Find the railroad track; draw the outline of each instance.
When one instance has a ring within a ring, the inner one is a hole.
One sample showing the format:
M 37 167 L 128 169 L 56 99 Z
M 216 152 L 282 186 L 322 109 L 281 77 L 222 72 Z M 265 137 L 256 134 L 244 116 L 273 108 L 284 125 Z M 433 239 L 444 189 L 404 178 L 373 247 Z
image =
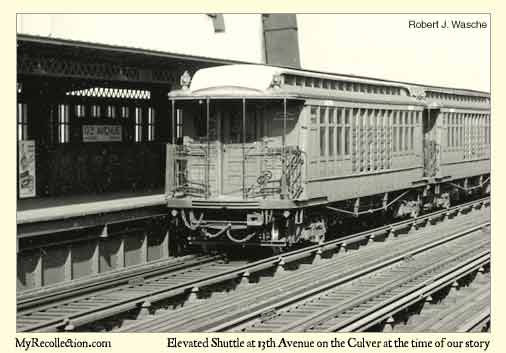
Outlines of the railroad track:
M 186 272 L 155 275 L 147 279 L 141 276 L 129 283 L 71 298 L 42 305 L 34 305 L 30 308 L 17 311 L 17 328 L 19 332 L 74 330 L 79 327 L 131 311 L 140 310 L 150 314 L 153 303 L 184 295 L 194 298 L 202 292 L 202 288 L 240 279 L 242 284 L 249 281 L 250 275 L 277 268 L 279 273 L 292 264 L 304 259 L 313 258 L 319 259 L 323 253 L 342 251 L 364 243 L 372 243 L 371 250 L 380 244 L 382 237 L 393 237 L 403 230 L 417 228 L 445 217 L 450 217 L 459 213 L 489 205 L 490 199 L 486 198 L 443 211 L 436 212 L 413 220 L 408 220 L 310 247 L 294 251 L 278 256 L 260 260 L 249 264 L 242 262 L 224 263 L 211 263 L 190 268 Z M 463 219 L 459 222 L 452 218 L 435 227 L 457 222 L 460 227 L 468 223 Z M 404 242 L 399 239 L 405 237 L 398 237 L 398 244 Z M 477 215 L 473 218 L 481 218 Z M 189 307 L 199 306 L 195 304 Z
M 134 322 L 118 331 L 125 332 L 171 332 L 236 331 L 255 321 L 262 322 L 277 316 L 280 309 L 308 299 L 318 293 L 349 282 L 371 272 L 404 261 L 410 252 L 414 253 L 435 247 L 451 238 L 456 239 L 480 232 L 489 225 L 488 221 L 483 222 L 481 216 L 473 220 L 461 220 L 448 225 L 451 229 L 440 229 L 436 232 L 423 231 L 400 237 L 389 243 L 379 243 L 374 246 L 368 246 L 359 251 L 349 251 L 329 259 L 319 261 L 307 268 L 301 268 L 296 271 L 288 271 L 281 269 L 281 274 L 253 285 L 247 285 L 216 300 L 210 299 L 187 308 L 183 308 L 156 315 L 151 319 Z M 461 228 L 458 233 L 449 230 Z M 255 269 L 249 268 L 249 277 Z M 317 249 L 316 254 L 317 259 L 319 254 Z
M 401 264 L 397 267 L 383 271 L 379 274 L 362 279 L 357 283 L 348 285 L 344 293 L 342 288 L 336 288 L 289 311 L 291 314 L 289 322 L 281 325 L 270 322 L 269 327 L 281 332 L 343 332 L 364 331 L 379 323 L 388 322 L 394 322 L 393 315 L 410 306 L 440 289 L 450 285 L 460 278 L 490 262 L 490 240 L 484 239 L 480 234 L 473 239 L 466 237 L 447 243 Z M 321 299 L 330 300 L 331 305 L 321 305 Z M 294 315 L 300 315 L 301 319 L 294 319 Z M 280 315 L 281 321 L 284 315 Z
M 93 276 L 75 280 L 68 282 L 51 285 L 40 288 L 22 291 L 17 296 L 17 311 L 24 310 L 52 302 L 76 296 L 76 293 L 81 294 L 92 292 L 124 284 L 137 278 L 148 278 L 157 274 L 186 269 L 195 266 L 222 259 L 222 256 L 208 256 L 187 255 L 181 257 L 152 262 L 150 263 L 112 271 Z
M 465 285 L 459 288 L 454 288 L 443 298 L 435 301 L 433 297 L 429 302 L 423 304 L 423 310 L 411 317 L 405 322 L 399 323 L 391 328 L 393 332 L 480 332 L 489 330 L 490 326 L 490 272 L 484 272 Z

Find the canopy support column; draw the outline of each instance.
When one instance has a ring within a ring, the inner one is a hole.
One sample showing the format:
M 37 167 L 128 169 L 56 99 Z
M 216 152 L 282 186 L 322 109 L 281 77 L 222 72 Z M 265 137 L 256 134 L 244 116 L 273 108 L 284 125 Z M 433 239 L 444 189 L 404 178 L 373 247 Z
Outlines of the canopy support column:
M 176 143 L 175 138 L 176 131 L 175 114 L 175 102 L 172 98 L 171 101 L 171 119 L 172 131 L 172 135 L 171 140 L 173 145 L 174 144 Z
M 282 144 L 282 162 L 281 185 L 281 189 L 280 198 L 283 199 L 287 196 L 287 186 L 286 153 L 286 132 L 287 110 L 287 99 L 283 97 L 283 121 Z
M 209 186 L 210 180 L 210 99 L 206 97 L 206 122 L 207 138 L 206 136 L 207 143 L 206 164 L 207 169 L 206 167 L 205 184 L 206 182 L 205 189 L 205 199 L 209 198 L 210 194 L 210 184 Z
M 242 100 L 242 183 L 243 199 L 247 199 L 246 184 L 246 161 L 245 163 L 246 153 L 245 149 L 246 147 L 246 100 L 244 97 Z

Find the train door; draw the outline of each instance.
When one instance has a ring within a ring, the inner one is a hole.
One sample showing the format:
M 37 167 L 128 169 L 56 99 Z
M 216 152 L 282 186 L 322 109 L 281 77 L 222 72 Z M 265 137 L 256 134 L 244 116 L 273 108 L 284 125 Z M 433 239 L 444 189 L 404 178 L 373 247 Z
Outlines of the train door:
M 424 156 L 424 177 L 435 177 L 439 173 L 440 163 L 440 136 L 438 126 L 438 120 L 439 110 L 433 109 L 425 109 L 423 115 L 423 139 L 424 146 L 423 150 Z
M 223 111 L 221 115 L 221 147 L 222 151 L 221 160 L 221 195 L 226 196 L 243 197 L 243 191 L 248 189 L 255 181 L 258 176 L 257 160 L 254 156 L 256 151 L 259 146 L 257 143 L 257 114 L 248 111 L 245 121 L 245 131 L 246 135 L 243 139 L 243 120 L 241 110 L 234 109 L 227 111 Z M 243 159 L 245 160 L 243 165 Z

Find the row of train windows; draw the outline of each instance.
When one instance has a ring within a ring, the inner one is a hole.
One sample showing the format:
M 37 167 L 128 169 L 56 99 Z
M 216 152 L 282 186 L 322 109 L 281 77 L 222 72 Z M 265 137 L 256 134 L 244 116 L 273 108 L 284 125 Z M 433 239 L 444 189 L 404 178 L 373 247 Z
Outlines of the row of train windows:
M 455 113 L 445 113 L 443 117 L 443 123 L 446 127 L 447 137 L 446 145 L 451 148 L 458 147 L 462 147 L 473 144 L 479 144 L 490 145 L 490 122 L 488 114 Z
M 392 152 L 405 152 L 414 151 L 414 137 L 415 125 L 420 125 L 421 112 L 378 109 L 339 108 L 318 106 L 311 106 L 310 117 L 312 126 L 318 125 L 319 133 L 320 157 L 334 157 L 349 156 L 351 148 L 351 133 L 352 129 L 358 145 L 374 144 L 376 146 L 382 145 L 387 146 L 392 139 Z M 394 135 L 390 139 L 390 132 Z
M 135 107 L 133 111 L 134 115 L 134 142 L 141 142 L 144 140 L 151 141 L 155 141 L 155 111 L 151 106 L 147 110 L 147 119 L 143 119 L 145 111 L 140 107 Z M 57 106 L 57 116 L 55 124 L 57 131 L 57 135 L 55 140 L 59 143 L 70 143 L 70 131 L 71 121 L 69 112 L 70 106 L 67 104 L 61 104 Z M 18 140 L 24 140 L 28 139 L 28 111 L 26 103 L 17 103 L 17 130 Z M 82 105 L 74 105 L 74 116 L 77 118 L 84 118 L 86 106 Z M 116 118 L 116 106 L 105 106 L 105 118 Z M 90 112 L 92 117 L 104 117 L 101 113 L 101 107 L 97 105 L 91 105 Z M 125 106 L 119 108 L 121 118 L 129 118 L 130 114 L 130 108 Z M 146 129 L 147 134 L 144 137 L 143 130 Z
M 394 95 L 407 95 L 407 92 L 403 88 L 392 86 L 386 86 L 362 83 L 345 81 L 326 79 L 294 75 L 284 75 L 284 84 L 290 86 L 294 86 L 314 88 L 319 88 L 333 90 L 355 92 L 375 94 Z
M 470 96 L 454 94 L 445 93 L 441 92 L 427 91 L 426 96 L 427 94 L 427 98 L 430 98 L 446 100 L 464 102 L 485 103 L 489 103 L 490 99 L 488 97 Z
M 337 157 L 346 156 L 350 154 L 350 150 L 351 110 L 342 108 L 311 106 L 310 117 L 312 126 L 318 124 L 319 130 L 320 156 Z

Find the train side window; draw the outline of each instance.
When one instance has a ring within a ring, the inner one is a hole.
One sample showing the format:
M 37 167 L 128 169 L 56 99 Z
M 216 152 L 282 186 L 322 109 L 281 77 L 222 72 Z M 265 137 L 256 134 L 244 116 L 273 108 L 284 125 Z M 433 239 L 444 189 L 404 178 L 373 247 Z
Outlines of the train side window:
M 141 142 L 142 140 L 142 108 L 140 107 L 136 107 L 135 110 L 135 126 L 134 130 L 135 134 L 135 142 Z
M 27 104 L 25 103 L 18 103 L 17 106 L 17 113 L 18 141 L 25 140 L 29 139 L 28 138 L 28 131 L 27 110 Z
M 490 122 L 489 115 L 485 115 L 485 144 L 488 146 L 490 143 Z
M 409 143 L 409 132 L 410 128 L 409 123 L 409 118 L 410 112 L 405 112 L 405 117 L 404 122 L 405 130 L 404 143 L 405 143 L 404 147 L 404 151 L 408 151 Z
M 403 143 L 404 131 L 403 125 L 404 119 L 404 112 L 400 112 L 399 115 L 399 127 L 398 144 L 399 146 L 398 151 L 401 152 L 403 151 L 404 141 Z
M 460 134 L 459 139 L 460 143 L 459 146 L 462 147 L 464 146 L 464 117 L 463 115 L 459 121 L 459 126 Z
M 69 106 L 66 104 L 60 104 L 58 107 L 58 142 L 61 144 L 70 142 L 69 141 Z
M 345 113 L 344 122 L 345 123 L 344 130 L 344 153 L 347 157 L 350 153 L 350 127 L 351 129 L 350 122 L 350 116 L 351 114 L 350 109 L 346 109 Z
M 410 147 L 411 151 L 414 151 L 414 138 L 415 124 L 417 112 L 411 112 L 410 131 Z
M 453 138 L 453 147 L 457 147 L 458 145 L 458 133 L 457 126 L 460 115 L 460 113 L 456 113 L 454 114 L 453 129 L 453 134 L 452 132 Z
M 397 132 L 398 129 L 397 122 L 398 111 L 394 111 L 393 114 L 393 119 L 392 123 L 393 131 L 393 152 L 397 152 L 398 147 L 398 143 L 397 138 L 398 137 Z
M 148 109 L 148 141 L 154 141 L 155 139 L 155 112 L 154 108 L 150 107 Z
M 446 145 L 448 149 L 450 146 L 450 117 L 448 113 L 444 113 L 443 123 L 444 122 L 446 126 Z
M 461 113 L 458 113 L 456 118 L 455 127 L 455 146 L 458 148 L 460 145 L 460 122 L 462 115 Z
M 336 123 L 337 127 L 337 131 L 336 135 L 337 139 L 336 144 L 337 156 L 341 157 L 343 149 L 342 147 L 343 139 L 343 130 L 342 125 L 344 110 L 343 108 L 338 108 L 337 111 Z
M 310 121 L 312 125 L 316 125 L 317 123 L 317 107 L 313 106 L 311 106 L 310 111 Z
M 326 128 L 324 118 L 325 120 L 325 109 L 326 108 L 322 107 L 319 110 L 319 121 L 320 125 L 319 129 L 320 133 L 319 140 L 320 138 L 320 156 L 326 156 L 327 153 L 326 148 Z
M 290 75 L 285 75 L 284 78 L 284 84 L 286 85 L 293 86 L 294 84 L 294 76 Z
M 328 132 L 329 156 L 333 157 L 334 156 L 335 146 L 335 124 L 334 126 L 335 119 L 334 114 L 335 116 L 335 108 L 328 108 Z
M 451 149 L 453 146 L 454 139 L 453 136 L 453 129 L 454 119 L 454 115 L 453 113 L 449 113 L 449 141 L 450 141 L 449 145 Z

